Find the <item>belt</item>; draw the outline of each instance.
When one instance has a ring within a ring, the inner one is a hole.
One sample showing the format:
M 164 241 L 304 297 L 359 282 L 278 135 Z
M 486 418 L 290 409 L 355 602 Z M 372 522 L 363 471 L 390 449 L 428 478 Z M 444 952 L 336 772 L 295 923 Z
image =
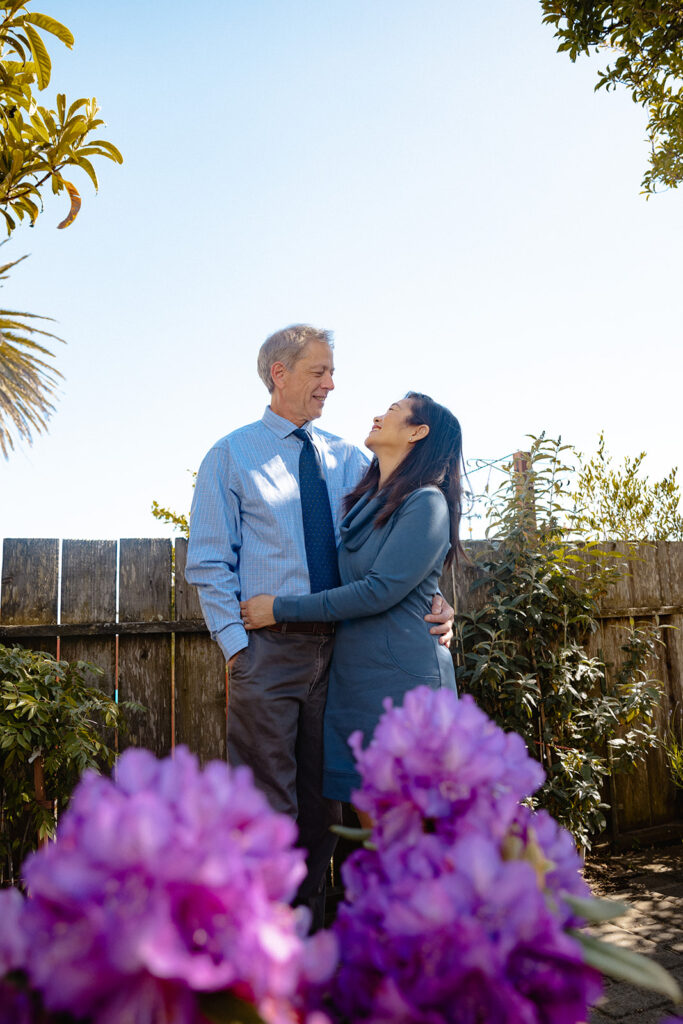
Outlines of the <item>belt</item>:
M 329 635 L 333 635 L 335 631 L 335 624 L 326 622 L 293 622 L 291 623 L 283 622 L 267 626 L 266 628 L 279 633 Z

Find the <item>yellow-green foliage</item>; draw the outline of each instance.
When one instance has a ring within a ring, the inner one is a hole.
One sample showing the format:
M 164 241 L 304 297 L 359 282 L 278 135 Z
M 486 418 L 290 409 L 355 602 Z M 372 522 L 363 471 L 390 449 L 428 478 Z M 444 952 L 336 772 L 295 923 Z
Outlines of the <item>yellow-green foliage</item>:
M 683 789 L 683 717 L 678 708 L 672 713 L 671 720 L 664 743 L 664 747 L 672 780 L 677 788 Z
M 683 4 L 676 0 L 541 0 L 545 22 L 555 27 L 560 51 L 567 52 L 573 62 L 580 53 L 597 53 L 601 58 L 607 55 L 608 65 L 598 75 L 597 89 L 603 88 L 607 91 L 622 87 L 629 91 L 634 102 L 644 107 L 648 112 L 647 134 L 650 150 L 649 163 L 642 182 L 643 191 L 648 195 L 662 188 L 675 188 L 683 179 Z
M 189 537 L 189 515 L 177 512 L 162 506 L 154 499 L 151 510 L 152 514 L 155 518 L 170 525 L 180 533 L 184 537 Z M 196 471 L 192 473 L 193 485 L 193 489 L 196 482 L 197 473 Z
M 573 489 L 575 508 L 582 529 L 590 539 L 638 542 L 668 540 L 683 540 L 683 517 L 680 513 L 680 490 L 676 466 L 662 480 L 651 483 L 642 470 L 647 453 L 643 452 L 632 458 L 627 456 L 621 466 L 613 467 L 602 431 L 596 454 L 588 460 L 579 455 L 579 469 Z
M 57 94 L 55 110 L 39 104 L 35 94 L 47 88 L 51 77 L 51 59 L 42 35 L 47 33 L 71 48 L 74 39 L 68 28 L 50 16 L 30 9 L 30 0 L 6 0 L 0 3 L 0 212 L 9 236 L 24 218 L 33 224 L 42 208 L 42 193 L 48 185 L 55 194 L 65 193 L 70 201 L 59 227 L 64 228 L 73 222 L 82 204 L 78 189 L 66 175 L 78 167 L 98 186 L 93 160 L 102 157 L 122 163 L 121 153 L 109 142 L 93 136 L 102 123 L 95 98 L 80 98 L 68 104 L 65 94 Z M 31 442 L 33 435 L 46 429 L 59 374 L 47 361 L 53 354 L 43 343 L 46 338 L 62 340 L 35 325 L 36 315 L 0 308 L 0 450 L 6 458 L 16 438 Z M 21 260 L 0 266 L 0 280 L 6 278 L 8 270 Z
M 30 10 L 30 0 L 0 2 L 0 210 L 9 234 L 25 216 L 34 223 L 42 207 L 42 190 L 49 183 L 54 193 L 67 192 L 70 202 L 68 212 L 59 227 L 68 227 L 78 212 L 81 202 L 76 186 L 63 173 L 73 167 L 81 168 L 97 189 L 97 179 L 92 161 L 93 157 L 105 157 L 121 164 L 123 158 L 117 148 L 108 141 L 93 137 L 93 132 L 105 123 L 97 117 L 98 108 L 95 98 L 80 98 L 68 104 L 65 94 L 57 94 L 55 109 L 37 103 L 35 91 L 41 92 L 49 85 L 51 76 L 51 59 L 43 38 L 45 33 L 55 37 L 71 49 L 74 39 L 69 29 L 50 16 Z

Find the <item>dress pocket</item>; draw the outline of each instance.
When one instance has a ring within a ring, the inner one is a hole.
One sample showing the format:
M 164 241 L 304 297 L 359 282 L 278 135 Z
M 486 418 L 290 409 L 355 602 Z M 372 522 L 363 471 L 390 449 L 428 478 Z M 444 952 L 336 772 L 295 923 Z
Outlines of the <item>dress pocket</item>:
M 385 630 L 385 643 L 388 656 L 395 667 L 405 674 L 430 684 L 439 679 L 439 669 L 435 644 L 436 640 L 429 632 L 429 624 L 423 621 L 417 621 L 413 624 L 400 626 L 394 622 L 388 620 Z

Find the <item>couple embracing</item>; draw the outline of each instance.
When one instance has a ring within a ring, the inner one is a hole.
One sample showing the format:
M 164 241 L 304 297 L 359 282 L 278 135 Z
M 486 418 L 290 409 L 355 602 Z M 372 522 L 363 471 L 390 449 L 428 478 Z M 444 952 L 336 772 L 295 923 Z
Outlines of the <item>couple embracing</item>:
M 186 578 L 197 587 L 205 619 L 229 664 L 228 757 L 231 764 L 250 766 L 256 783 L 275 809 L 296 818 L 300 845 L 307 851 L 308 874 L 299 891 L 299 901 L 311 907 L 314 928 L 323 926 L 325 874 L 336 840 L 329 827 L 341 820 L 340 801 L 349 801 L 359 781 L 347 740 L 358 729 L 369 743 L 386 697 L 400 704 L 405 693 L 419 684 L 456 689 L 449 647 L 453 611 L 438 592 L 439 575 L 458 553 L 461 487 L 461 429 L 455 416 L 426 396 L 411 392 L 374 418 L 366 443 L 373 460 L 351 444 L 314 426 L 335 383 L 331 333 L 299 324 L 271 335 L 259 350 L 258 371 L 272 398 L 261 419 L 220 439 L 207 454 L 198 473 L 192 509 Z

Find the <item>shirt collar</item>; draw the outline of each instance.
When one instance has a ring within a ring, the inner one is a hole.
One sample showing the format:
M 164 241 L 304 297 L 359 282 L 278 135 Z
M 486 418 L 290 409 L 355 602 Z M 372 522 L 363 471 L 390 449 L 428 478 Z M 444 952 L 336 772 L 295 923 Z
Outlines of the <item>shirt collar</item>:
M 265 426 L 281 439 L 291 435 L 293 431 L 297 429 L 296 425 L 290 421 L 274 413 L 271 408 L 267 405 L 262 420 Z M 302 425 L 308 433 L 312 435 L 313 428 L 312 421 L 308 421 Z

